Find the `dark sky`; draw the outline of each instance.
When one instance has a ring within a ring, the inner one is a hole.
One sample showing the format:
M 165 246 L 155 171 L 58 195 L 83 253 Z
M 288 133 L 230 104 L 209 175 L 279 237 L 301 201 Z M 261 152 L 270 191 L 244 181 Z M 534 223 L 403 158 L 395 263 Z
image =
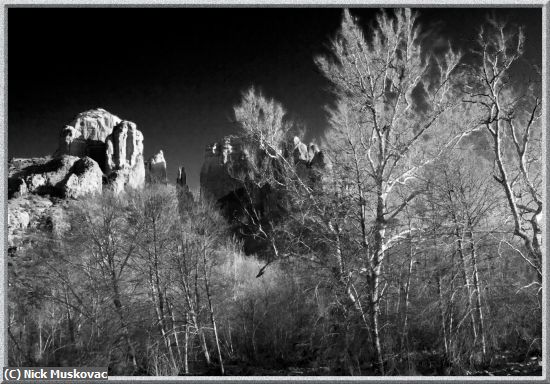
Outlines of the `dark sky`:
M 124 119 L 134 121 L 144 134 L 145 159 L 163 148 L 167 160 L 170 182 L 174 182 L 178 165 L 185 165 L 191 188 L 198 186 L 199 173 L 206 145 L 235 130 L 231 123 L 232 106 L 238 103 L 241 92 L 251 85 L 257 85 L 266 95 L 282 102 L 292 116 L 303 121 L 313 136 L 320 135 L 327 126 L 323 106 L 331 102 L 326 82 L 313 64 L 313 56 L 327 52 L 327 43 L 339 27 L 342 10 L 337 8 L 256 8 L 252 9 L 238 8 L 140 8 L 9 8 L 8 13 L 8 157 L 44 156 L 56 150 L 59 130 L 79 112 L 96 107 L 102 107 Z M 528 45 L 527 58 L 541 63 L 542 11 L 536 8 L 495 9 L 419 9 L 421 25 L 434 29 L 433 39 L 450 39 L 456 47 L 467 48 L 488 12 L 495 12 L 513 23 L 525 25 Z M 365 26 L 371 22 L 376 9 L 351 10 Z

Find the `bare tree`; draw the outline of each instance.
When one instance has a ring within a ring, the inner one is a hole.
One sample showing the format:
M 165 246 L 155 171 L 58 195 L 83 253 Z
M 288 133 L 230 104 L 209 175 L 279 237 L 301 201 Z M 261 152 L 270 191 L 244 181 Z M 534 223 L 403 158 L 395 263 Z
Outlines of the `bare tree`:
M 227 227 L 217 210 L 207 201 L 201 200 L 195 204 L 187 206 L 187 209 L 181 212 L 180 252 L 173 261 L 177 265 L 179 282 L 186 304 L 186 318 L 191 318 L 192 324 L 198 333 L 200 342 L 207 364 L 211 362 L 210 354 L 208 348 L 204 328 L 200 321 L 200 313 L 205 309 L 213 332 L 215 348 L 221 375 L 225 373 L 223 358 L 214 302 L 215 288 L 212 282 L 212 270 L 217 263 L 220 255 L 224 253 L 227 236 Z M 201 303 L 201 295 L 206 296 L 206 304 Z M 186 325 L 186 341 L 187 337 L 188 325 Z
M 331 129 L 328 135 L 336 171 L 346 185 L 345 189 L 351 194 L 358 207 L 357 217 L 367 285 L 371 335 L 376 367 L 380 374 L 384 372 L 379 322 L 381 293 L 380 276 L 386 251 L 396 242 L 403 238 L 416 228 L 397 228 L 391 224 L 418 193 L 414 189 L 404 198 L 396 200 L 396 191 L 411 184 L 423 167 L 461 138 L 461 134 L 455 129 L 440 130 L 433 134 L 440 126 L 443 114 L 455 105 L 453 90 L 453 75 L 461 56 L 449 49 L 441 56 L 423 55 L 423 45 L 415 16 L 410 9 L 399 9 L 392 17 L 383 12 L 376 19 L 377 25 L 371 29 L 370 39 L 365 38 L 361 27 L 349 11 L 345 11 L 340 30 L 332 43 L 332 57 L 320 57 L 316 60 L 321 70 L 332 84 L 337 100 L 336 108 L 329 110 Z M 423 90 L 423 96 L 416 95 L 417 90 Z M 387 233 L 393 226 L 392 235 Z
M 261 150 L 265 150 L 271 156 L 275 156 L 278 151 L 280 154 L 280 147 L 290 126 L 284 119 L 286 112 L 281 104 L 274 100 L 265 97 L 253 87 L 243 93 L 241 103 L 234 107 L 235 117 L 241 131 L 242 136 L 254 142 L 258 143 Z
M 132 191 L 128 197 L 131 209 L 129 216 L 131 223 L 129 230 L 133 232 L 136 240 L 135 259 L 134 267 L 141 272 L 143 277 L 149 284 L 151 302 L 156 316 L 155 322 L 159 330 L 171 367 L 169 374 L 177 374 L 180 369 L 176 356 L 179 352 L 179 347 L 175 354 L 172 345 L 172 340 L 179 346 L 178 334 L 170 307 L 172 301 L 170 288 L 173 282 L 173 274 L 167 266 L 168 262 L 177 249 L 177 232 L 179 217 L 177 212 L 178 202 L 175 190 L 160 184 L 154 184 L 143 190 Z
M 81 249 L 84 255 L 88 258 L 91 269 L 99 273 L 100 283 L 109 288 L 111 300 L 120 324 L 121 335 L 126 345 L 127 353 L 127 358 L 130 362 L 133 372 L 137 371 L 138 367 L 135 347 L 130 332 L 129 320 L 127 315 L 128 305 L 125 301 L 125 287 L 128 282 L 129 277 L 131 259 L 136 247 L 136 238 L 140 232 L 132 232 L 128 231 L 125 202 L 121 196 L 117 196 L 106 191 L 103 195 L 93 196 L 73 206 L 71 221 L 70 240 L 75 249 Z
M 507 27 L 506 23 L 490 17 L 485 28 L 480 29 L 477 41 L 478 47 L 474 51 L 480 60 L 470 66 L 471 81 L 467 90 L 467 101 L 478 106 L 482 117 L 481 124 L 487 134 L 493 151 L 495 168 L 493 177 L 503 189 L 512 219 L 515 235 L 523 242 L 524 250 L 507 243 L 536 271 L 538 284 L 542 284 L 541 221 L 543 205 L 542 199 L 541 132 L 540 120 L 542 112 L 540 89 L 540 72 L 535 68 L 533 75 L 534 80 L 523 81 L 514 75 L 518 66 L 528 67 L 526 63 L 522 63 L 525 43 L 525 37 L 522 28 Z

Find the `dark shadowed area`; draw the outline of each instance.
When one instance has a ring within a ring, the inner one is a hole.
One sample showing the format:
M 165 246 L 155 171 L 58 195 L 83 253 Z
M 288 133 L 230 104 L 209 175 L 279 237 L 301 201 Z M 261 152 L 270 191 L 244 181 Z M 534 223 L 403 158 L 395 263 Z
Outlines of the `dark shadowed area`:
M 251 85 L 259 87 L 267 96 L 276 98 L 286 107 L 292 117 L 303 121 L 309 131 L 309 138 L 320 138 L 327 124 L 324 106 L 331 101 L 328 85 L 314 64 L 314 56 L 328 53 L 328 45 L 340 23 L 342 10 L 337 8 L 263 8 L 244 9 L 166 8 L 162 9 L 114 8 L 9 8 L 8 16 L 8 157 L 29 157 L 50 154 L 56 149 L 59 132 L 77 113 L 96 107 L 102 107 L 124 119 L 134 121 L 143 133 L 146 159 L 162 149 L 167 160 L 169 181 L 174 183 L 178 165 L 186 166 L 190 187 L 196 190 L 205 146 L 234 130 L 232 106 L 238 103 L 242 92 Z M 470 46 L 479 26 L 490 12 L 526 27 L 527 44 L 526 59 L 541 64 L 542 11 L 536 8 L 497 9 L 418 9 L 422 25 L 437 32 L 427 36 L 434 48 L 445 46 L 449 39 L 456 48 Z M 364 8 L 352 11 L 365 26 L 372 22 L 377 9 Z

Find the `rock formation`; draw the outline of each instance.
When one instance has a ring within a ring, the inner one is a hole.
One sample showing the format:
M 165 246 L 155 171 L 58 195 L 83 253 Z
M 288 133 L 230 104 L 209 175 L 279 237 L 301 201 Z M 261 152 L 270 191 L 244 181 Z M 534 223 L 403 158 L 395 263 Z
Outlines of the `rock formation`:
M 194 201 L 193 196 L 187 184 L 185 168 L 181 165 L 178 169 L 178 175 L 176 181 L 176 186 L 177 194 L 181 209 L 182 208 L 186 207 Z
M 167 184 L 167 167 L 165 159 L 161 149 L 157 154 L 150 158 L 146 163 L 146 181 L 149 183 L 160 183 Z
M 185 193 L 190 193 L 189 187 L 188 187 L 186 179 L 186 175 L 185 168 L 181 165 L 178 169 L 178 175 L 176 181 L 176 187 Z
M 49 198 L 36 195 L 29 195 L 24 197 L 17 197 L 8 200 L 8 250 L 10 255 L 13 255 L 19 248 L 32 246 L 31 239 L 26 234 L 29 229 L 44 229 L 56 234 L 61 232 L 67 225 L 64 214 L 65 214 L 62 204 L 55 204 Z
M 74 163 L 63 185 L 63 194 L 65 197 L 76 198 L 88 194 L 98 193 L 102 191 L 102 184 L 103 174 L 98 164 L 89 157 L 83 157 Z
M 73 121 L 62 129 L 59 139 L 59 146 L 52 157 L 24 159 L 11 159 L 8 163 L 8 236 L 10 251 L 13 255 L 16 249 L 31 240 L 24 233 L 30 228 L 46 228 L 52 231 L 63 226 L 63 207 L 67 198 L 78 198 L 91 193 L 100 193 L 106 179 L 110 188 L 117 192 L 123 191 L 126 186 L 137 188 L 143 187 L 145 180 L 145 168 L 143 158 L 143 136 L 134 123 L 122 120 L 103 109 L 99 108 L 79 113 Z
M 206 196 L 217 201 L 242 188 L 244 180 L 254 180 L 263 164 L 262 163 L 268 156 L 262 156 L 261 152 L 238 138 L 230 136 L 207 147 L 204 162 L 201 170 L 200 179 L 201 196 Z M 330 174 L 332 166 L 319 147 L 315 144 L 306 145 L 298 137 L 294 137 L 292 150 L 287 155 L 293 159 L 297 175 L 303 179 L 314 181 L 325 180 Z
M 308 147 L 303 143 L 301 141 L 296 135 L 293 140 L 294 144 L 293 155 L 294 163 L 297 164 L 302 163 L 306 164 L 309 160 L 308 153 Z
M 88 157 L 79 158 L 75 156 L 63 155 L 57 158 L 49 159 L 45 158 L 41 161 L 37 159 L 31 162 L 20 159 L 13 159 L 10 163 L 8 177 L 8 197 L 21 197 L 27 194 L 49 195 L 60 197 L 78 197 L 87 193 L 100 192 L 102 188 L 102 172 L 97 163 Z
M 122 120 L 117 116 L 113 115 L 101 108 L 97 108 L 83 112 L 77 115 L 71 123 L 62 129 L 59 138 L 59 144 L 54 156 L 69 155 L 80 157 L 89 156 L 99 164 L 102 170 L 105 170 L 104 166 L 105 158 L 105 143 L 107 136 L 111 134 L 115 126 L 119 124 Z
M 132 188 L 138 188 L 143 187 L 145 180 L 145 168 L 143 156 L 143 135 L 136 127 L 135 123 L 128 121 L 120 121 L 114 128 L 111 134 L 106 137 L 106 150 L 105 155 L 106 159 L 105 172 L 109 182 L 113 182 L 120 185 L 128 186 Z
M 226 137 L 222 140 L 206 147 L 205 159 L 201 169 L 200 178 L 200 190 L 201 196 L 217 200 L 242 187 L 242 181 L 254 177 L 254 166 L 250 158 L 250 150 L 239 138 L 231 137 Z
M 112 188 L 119 193 L 126 186 L 137 188 L 143 187 L 145 180 L 145 168 L 143 158 L 143 136 L 134 123 L 122 120 L 103 109 L 99 108 L 79 113 L 70 125 L 65 126 L 61 131 L 58 149 L 54 152 L 54 158 L 15 159 L 10 162 L 9 182 L 9 197 L 20 196 L 29 193 L 62 197 L 78 197 L 91 192 L 101 191 L 103 174 L 113 184 Z

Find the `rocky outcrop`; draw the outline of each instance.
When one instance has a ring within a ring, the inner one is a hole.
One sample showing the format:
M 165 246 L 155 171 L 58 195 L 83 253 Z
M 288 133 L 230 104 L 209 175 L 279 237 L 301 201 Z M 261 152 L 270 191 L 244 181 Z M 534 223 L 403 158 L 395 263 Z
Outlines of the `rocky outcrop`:
M 146 183 L 160 183 L 167 184 L 167 167 L 165 159 L 161 149 L 157 154 L 150 158 L 146 163 Z
M 78 114 L 71 123 L 63 128 L 60 135 L 58 149 L 54 154 L 55 158 L 67 155 L 78 157 L 88 157 L 95 161 L 108 180 L 116 184 L 111 188 L 120 192 L 127 186 L 134 188 L 141 188 L 145 182 L 145 167 L 143 159 L 143 135 L 137 128 L 135 123 L 123 120 L 101 108 L 96 108 Z M 73 178 L 70 183 L 77 185 L 77 179 Z
M 79 158 L 75 156 L 64 155 L 51 159 L 45 158 L 41 160 L 27 161 L 20 159 L 14 159 L 10 161 L 8 179 L 8 197 L 22 197 L 28 194 L 47 195 L 59 197 L 78 197 L 87 193 L 100 192 L 102 188 L 102 173 L 98 164 L 89 157 Z
M 143 135 L 136 127 L 135 123 L 128 121 L 121 121 L 114 127 L 113 131 L 106 139 L 105 164 L 105 172 L 109 181 L 115 181 L 119 184 L 133 188 L 142 188 L 145 182 L 145 168 L 143 156 Z
M 60 134 L 58 148 L 54 156 L 68 155 L 80 157 L 89 156 L 98 163 L 103 171 L 105 170 L 105 143 L 107 138 L 121 121 L 119 117 L 110 113 L 104 109 L 98 108 L 83 112 L 77 115 L 71 123 L 63 128 Z
M 143 136 L 133 122 L 125 121 L 103 109 L 99 108 L 79 113 L 73 121 L 62 129 L 59 140 L 59 145 L 52 158 L 12 159 L 9 164 L 8 194 L 9 198 L 34 194 L 76 198 L 87 194 L 101 191 L 104 178 L 113 184 L 112 189 L 120 193 L 126 186 L 134 188 L 143 187 L 145 180 L 145 168 L 143 158 Z
M 178 175 L 176 181 L 176 186 L 177 188 L 185 193 L 190 193 L 190 191 L 186 181 L 186 175 L 185 168 L 181 165 L 178 169 Z
M 211 145 L 206 147 L 205 159 L 201 170 L 200 179 L 201 194 L 217 201 L 243 187 L 243 181 L 250 180 L 257 181 L 257 177 L 269 159 L 262 151 L 253 148 L 253 146 L 236 137 L 229 136 Z M 298 137 L 294 137 L 293 144 L 288 152 L 289 162 L 293 162 L 298 176 L 303 179 L 313 181 L 325 180 L 329 176 L 332 167 L 329 161 L 317 145 L 312 143 L 308 146 L 301 141 Z
M 300 139 L 299 138 L 295 136 L 293 140 L 294 143 L 293 156 L 294 163 L 297 164 L 302 163 L 307 164 L 309 160 L 308 152 L 308 148 L 306 144 L 302 143 Z
M 18 249 L 31 246 L 32 239 L 28 235 L 28 231 L 34 229 L 40 229 L 47 230 L 53 234 L 59 234 L 68 226 L 65 217 L 65 212 L 61 204 L 54 204 L 51 199 L 37 195 L 30 195 L 23 197 L 18 197 L 8 200 L 8 250 L 12 256 Z
M 103 174 L 99 166 L 95 161 L 88 157 L 84 157 L 75 162 L 63 185 L 63 195 L 68 198 L 77 198 L 89 194 L 100 193 L 102 190 L 102 184 Z
M 200 190 L 201 196 L 212 199 L 216 201 L 237 189 L 242 187 L 242 181 L 253 178 L 255 173 L 255 167 L 250 154 L 254 152 L 241 140 L 231 136 L 206 147 L 205 159 L 200 174 Z
M 122 120 L 103 109 L 98 108 L 81 113 L 68 125 L 63 128 L 60 135 L 58 148 L 52 157 L 24 159 L 11 159 L 8 164 L 8 239 L 10 254 L 14 255 L 17 250 L 23 247 L 32 246 L 32 236 L 28 236 L 28 231 L 34 229 L 45 229 L 54 234 L 61 231 L 66 223 L 64 217 L 67 198 L 79 198 L 85 195 L 102 192 L 104 181 L 110 182 L 106 185 L 119 194 L 126 187 L 141 188 L 145 181 L 145 168 L 143 158 L 143 136 L 134 123 Z

